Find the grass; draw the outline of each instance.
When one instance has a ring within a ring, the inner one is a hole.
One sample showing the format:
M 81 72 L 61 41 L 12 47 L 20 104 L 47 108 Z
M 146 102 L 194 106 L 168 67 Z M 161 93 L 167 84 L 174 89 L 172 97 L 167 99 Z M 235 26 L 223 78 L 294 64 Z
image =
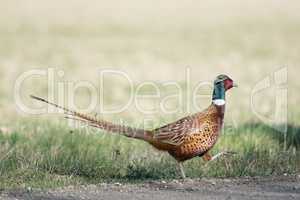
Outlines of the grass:
M 171 179 L 180 177 L 174 160 L 165 153 L 159 152 L 143 142 L 133 140 L 117 135 L 106 134 L 95 130 L 79 129 L 73 130 L 63 123 L 38 121 L 23 123 L 27 125 L 14 130 L 11 134 L 0 133 L 0 149 L 2 157 L 0 164 L 0 188 L 6 188 L 27 186 L 34 187 L 54 187 L 73 184 L 97 183 L 105 181 L 139 181 L 149 179 Z M 291 174 L 300 173 L 299 146 L 299 127 L 289 126 L 288 133 L 288 144 L 287 151 L 283 150 L 282 140 L 274 130 L 261 124 L 254 123 L 243 125 L 234 130 L 225 127 L 224 133 L 213 150 L 214 154 L 222 149 L 232 150 L 238 152 L 236 156 L 225 157 L 207 164 L 199 158 L 188 161 L 184 165 L 188 176 L 192 178 L 201 177 L 224 177 L 281 175 L 286 173 Z

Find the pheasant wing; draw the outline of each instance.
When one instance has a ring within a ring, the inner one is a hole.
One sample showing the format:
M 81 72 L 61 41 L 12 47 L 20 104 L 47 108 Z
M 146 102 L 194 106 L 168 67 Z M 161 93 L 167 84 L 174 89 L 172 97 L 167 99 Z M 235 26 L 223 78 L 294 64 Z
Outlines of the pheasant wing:
M 170 144 L 175 145 L 179 145 L 184 142 L 185 137 L 193 133 L 195 117 L 195 115 L 193 115 L 181 119 L 177 121 L 154 130 L 153 131 L 154 134 L 153 137 L 161 142 Z

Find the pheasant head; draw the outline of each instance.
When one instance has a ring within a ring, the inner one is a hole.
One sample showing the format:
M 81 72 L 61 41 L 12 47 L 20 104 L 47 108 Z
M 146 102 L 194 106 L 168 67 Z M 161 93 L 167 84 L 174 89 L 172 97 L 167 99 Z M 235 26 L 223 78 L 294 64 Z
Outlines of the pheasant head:
M 225 95 L 226 91 L 227 91 L 233 87 L 237 87 L 237 83 L 236 85 L 233 80 L 226 75 L 222 75 L 224 74 L 217 76 L 214 82 L 214 88 L 212 98 L 213 103 L 217 105 L 224 105 L 225 103 Z

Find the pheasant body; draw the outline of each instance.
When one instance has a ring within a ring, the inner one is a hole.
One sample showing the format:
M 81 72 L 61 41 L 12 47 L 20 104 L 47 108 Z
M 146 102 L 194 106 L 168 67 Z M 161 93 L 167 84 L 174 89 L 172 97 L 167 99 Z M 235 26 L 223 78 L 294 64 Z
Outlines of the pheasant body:
M 216 142 L 220 133 L 221 128 L 222 128 L 224 113 L 225 106 L 217 106 L 212 104 L 204 111 L 180 120 L 179 121 L 161 128 L 157 129 L 153 131 L 153 135 L 154 141 L 150 142 L 153 146 L 160 150 L 167 150 L 169 154 L 179 161 L 183 161 L 187 160 L 196 156 L 200 156 L 206 153 L 210 149 L 211 149 Z M 163 132 L 167 127 L 167 131 L 174 137 L 174 130 L 171 129 L 179 122 L 178 126 L 183 126 L 182 121 L 188 121 L 191 125 L 184 134 L 183 138 L 179 144 L 172 144 L 169 140 L 171 138 L 164 138 L 163 140 L 164 132 Z

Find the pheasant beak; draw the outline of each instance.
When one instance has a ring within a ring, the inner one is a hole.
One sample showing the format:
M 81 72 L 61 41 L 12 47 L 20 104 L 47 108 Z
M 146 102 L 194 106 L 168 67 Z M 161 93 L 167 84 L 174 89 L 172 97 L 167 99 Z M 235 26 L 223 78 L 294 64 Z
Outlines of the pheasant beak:
M 233 82 L 232 87 L 238 87 L 238 84 L 234 83 Z

